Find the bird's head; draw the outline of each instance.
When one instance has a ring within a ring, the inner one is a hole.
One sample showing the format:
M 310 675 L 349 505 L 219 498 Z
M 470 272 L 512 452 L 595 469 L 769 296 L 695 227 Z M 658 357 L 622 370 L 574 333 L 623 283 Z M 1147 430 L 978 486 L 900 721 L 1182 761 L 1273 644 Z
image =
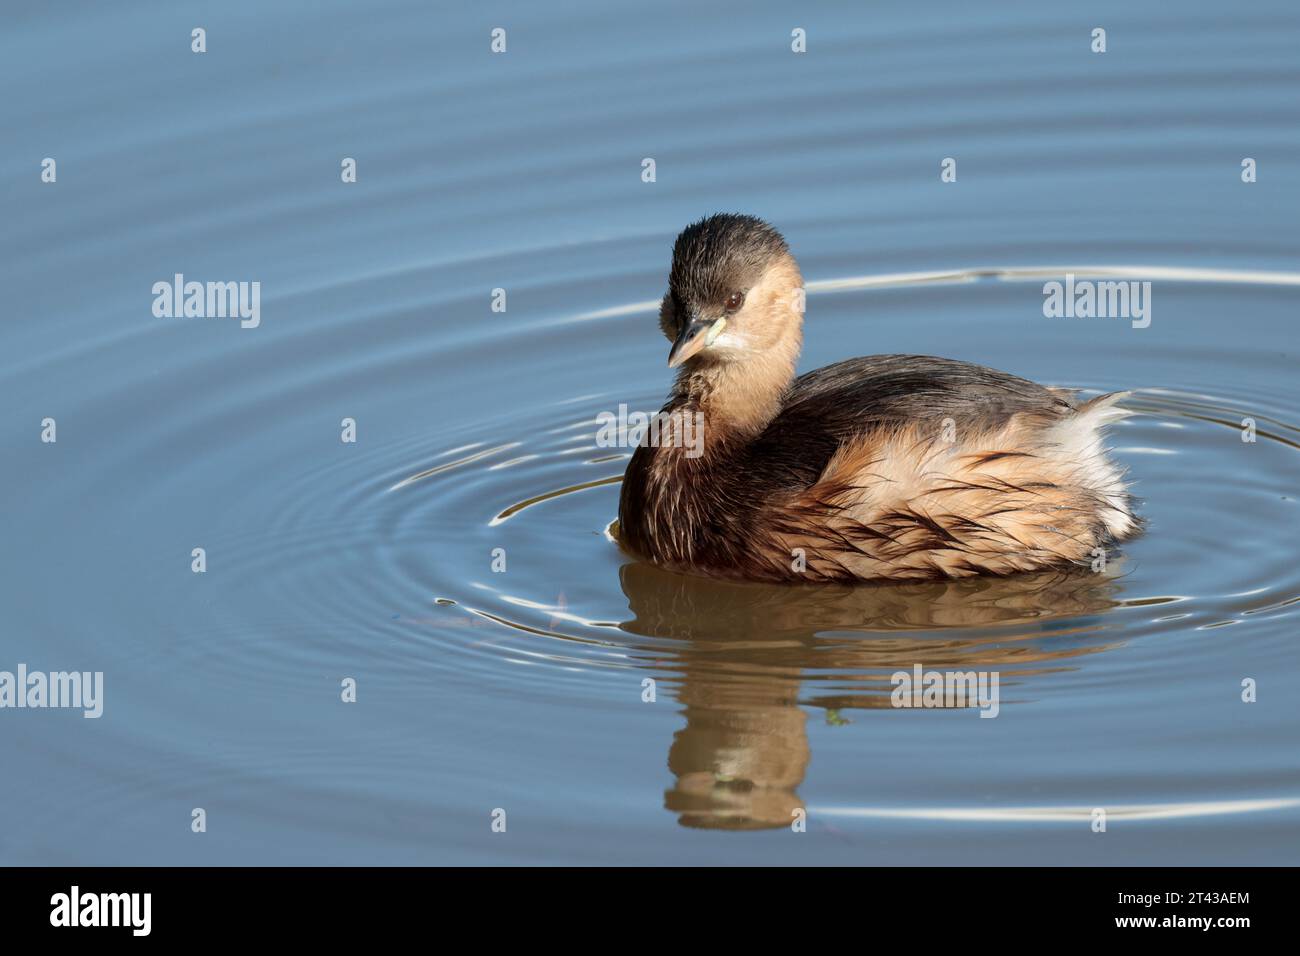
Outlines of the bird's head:
M 668 361 L 670 367 L 740 362 L 774 353 L 798 353 L 805 291 L 799 269 L 781 234 L 757 217 L 719 213 L 687 226 L 678 236 L 674 246 L 668 291 L 661 304 L 660 323 L 664 334 L 673 342 Z

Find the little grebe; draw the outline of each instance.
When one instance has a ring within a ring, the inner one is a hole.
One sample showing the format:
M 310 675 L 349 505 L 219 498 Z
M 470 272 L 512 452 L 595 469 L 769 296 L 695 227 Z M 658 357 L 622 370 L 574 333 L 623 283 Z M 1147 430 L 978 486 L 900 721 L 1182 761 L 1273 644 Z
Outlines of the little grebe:
M 767 223 L 750 216 L 715 215 L 688 226 L 677 238 L 659 323 L 672 344 L 668 364 L 681 370 L 657 423 L 656 441 L 638 446 L 625 475 L 619 510 L 619 538 L 630 551 L 669 568 L 725 577 L 773 581 L 913 580 L 1015 572 L 1093 562 L 1111 544 L 1139 528 L 1121 472 L 1106 456 L 1099 429 L 1125 413 L 1113 404 L 1126 393 L 1113 393 L 1079 403 L 1067 392 L 966 362 L 918 355 L 879 355 L 843 361 L 794 378 L 801 339 L 804 283 L 782 236 Z M 701 422 L 702 444 L 679 440 L 694 422 Z

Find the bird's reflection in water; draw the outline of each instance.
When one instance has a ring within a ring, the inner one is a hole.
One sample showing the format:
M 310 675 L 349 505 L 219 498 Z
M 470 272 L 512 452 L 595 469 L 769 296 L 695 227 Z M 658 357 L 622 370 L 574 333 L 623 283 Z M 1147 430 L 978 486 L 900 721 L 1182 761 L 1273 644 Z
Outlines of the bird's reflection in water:
M 662 674 L 660 683 L 674 689 L 687 723 L 675 736 L 667 759 L 676 784 L 665 793 L 665 805 L 687 827 L 742 830 L 790 826 L 793 812 L 804 805 L 796 793 L 811 758 L 802 703 L 823 708 L 831 718 L 842 709 L 890 708 L 890 674 L 921 664 L 925 669 L 999 671 L 1004 684 L 1061 667 L 1070 659 L 1107 649 L 1097 615 L 1118 603 L 1117 567 L 1104 574 L 1076 571 L 905 585 L 797 587 L 725 582 L 668 572 L 645 563 L 624 564 L 620 578 L 633 617 L 619 626 L 633 634 L 687 642 L 642 663 Z

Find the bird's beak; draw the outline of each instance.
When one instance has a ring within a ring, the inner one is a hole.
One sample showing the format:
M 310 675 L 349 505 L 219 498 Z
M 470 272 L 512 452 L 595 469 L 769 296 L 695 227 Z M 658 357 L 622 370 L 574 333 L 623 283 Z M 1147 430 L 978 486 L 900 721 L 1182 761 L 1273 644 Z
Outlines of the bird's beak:
M 677 367 L 706 347 L 711 345 L 727 324 L 727 320 L 724 316 L 711 321 L 697 316 L 692 317 L 672 346 L 667 364 L 671 368 Z

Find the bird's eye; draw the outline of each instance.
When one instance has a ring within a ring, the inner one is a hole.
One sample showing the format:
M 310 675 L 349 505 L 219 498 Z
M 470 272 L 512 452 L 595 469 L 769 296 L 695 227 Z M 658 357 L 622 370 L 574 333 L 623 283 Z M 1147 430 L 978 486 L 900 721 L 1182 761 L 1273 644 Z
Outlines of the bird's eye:
M 734 312 L 740 309 L 744 305 L 745 293 L 738 291 L 731 294 L 726 303 L 726 311 L 730 312 Z

